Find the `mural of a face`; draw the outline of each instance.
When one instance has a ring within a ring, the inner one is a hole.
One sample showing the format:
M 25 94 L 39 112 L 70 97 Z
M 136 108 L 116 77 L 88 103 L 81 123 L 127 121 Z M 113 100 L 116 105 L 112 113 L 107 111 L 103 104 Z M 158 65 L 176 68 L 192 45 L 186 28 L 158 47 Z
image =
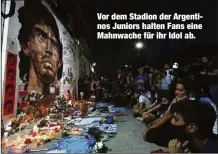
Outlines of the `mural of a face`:
M 10 100 L 6 101 L 6 103 L 4 109 L 8 112 L 12 112 L 12 108 L 13 110 L 12 106 L 12 102 L 13 101 Z
M 36 24 L 33 28 L 33 33 L 27 44 L 27 47 L 22 50 L 26 53 L 25 54 L 30 56 L 31 62 L 34 68 L 34 70 L 37 75 L 43 83 L 50 83 L 54 81 L 59 67 L 60 67 L 59 52 L 59 47 L 54 33 L 50 27 L 46 25 L 42 24 Z
M 12 96 L 14 93 L 14 89 L 13 85 L 10 85 L 6 86 L 6 93 L 10 96 Z
M 41 93 L 45 96 L 49 96 L 50 92 L 50 86 L 58 82 L 56 81 L 61 79 L 62 69 L 63 65 L 62 64 L 62 44 L 60 40 L 59 29 L 57 25 L 56 20 L 52 13 L 39 1 L 35 0 L 27 3 L 17 11 L 19 13 L 18 17 L 21 24 L 21 28 L 19 32 L 18 38 L 20 43 L 21 49 L 19 53 L 19 60 L 20 58 L 19 67 L 19 77 L 23 82 L 28 84 L 27 90 L 32 91 L 30 90 L 35 90 L 40 93 Z

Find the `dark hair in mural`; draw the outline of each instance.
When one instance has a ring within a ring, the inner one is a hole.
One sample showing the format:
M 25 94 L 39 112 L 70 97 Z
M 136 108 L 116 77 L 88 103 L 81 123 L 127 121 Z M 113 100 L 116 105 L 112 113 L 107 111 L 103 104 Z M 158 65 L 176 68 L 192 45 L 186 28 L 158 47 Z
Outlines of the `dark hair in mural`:
M 21 24 L 21 29 L 20 29 L 18 38 L 21 44 L 26 46 L 29 40 L 32 35 L 32 32 L 34 25 L 39 24 L 43 24 L 51 27 L 51 28 L 55 35 L 59 49 L 59 58 L 62 62 L 62 45 L 60 39 L 58 28 L 55 20 L 53 16 L 42 3 L 38 0 L 32 0 L 28 1 L 29 3 L 26 0 L 25 3 L 24 7 L 20 8 L 18 11 L 19 15 L 18 17 Z M 25 55 L 23 50 L 21 49 L 19 53 L 20 62 L 19 65 L 20 72 L 19 76 L 22 81 L 25 82 L 29 79 L 30 61 L 30 57 L 29 57 Z M 58 80 L 61 78 L 62 74 L 63 65 L 61 62 L 61 65 L 57 73 Z

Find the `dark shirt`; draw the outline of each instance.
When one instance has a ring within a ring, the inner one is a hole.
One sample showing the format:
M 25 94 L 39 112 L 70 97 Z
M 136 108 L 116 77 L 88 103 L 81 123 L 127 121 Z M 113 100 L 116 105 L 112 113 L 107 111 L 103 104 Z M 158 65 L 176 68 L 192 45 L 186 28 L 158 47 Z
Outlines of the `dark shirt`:
M 147 81 L 147 77 L 139 75 L 140 76 L 136 76 L 135 78 L 135 82 L 138 90 L 139 88 L 140 90 L 145 88 L 144 85 Z
M 204 82 L 206 80 L 207 81 L 209 85 L 213 85 L 218 83 L 218 76 L 203 75 Z M 215 69 L 216 71 L 218 69 L 216 64 L 212 63 L 209 64 L 205 66 L 205 64 L 202 69 L 202 71 L 206 71 L 206 73 L 213 73 Z
M 202 152 L 207 153 L 218 153 L 218 135 L 214 134 L 212 136 L 211 134 L 211 138 L 210 136 L 207 142 L 204 147 L 204 151 Z

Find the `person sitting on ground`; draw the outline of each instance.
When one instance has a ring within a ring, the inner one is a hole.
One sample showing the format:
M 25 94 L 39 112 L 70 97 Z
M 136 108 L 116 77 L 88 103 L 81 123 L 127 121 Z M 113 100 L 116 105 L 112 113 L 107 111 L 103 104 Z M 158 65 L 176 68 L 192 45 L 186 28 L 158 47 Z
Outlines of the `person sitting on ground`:
M 157 104 L 159 105 L 157 105 L 143 113 L 142 116 L 142 120 L 147 123 L 148 123 L 152 122 L 158 118 L 162 117 L 167 110 L 168 109 L 170 100 L 169 93 L 168 91 L 161 91 L 160 95 L 161 101 Z
M 204 103 L 194 100 L 186 100 L 186 103 L 181 102 L 174 104 L 171 108 L 171 112 L 173 113 L 173 117 L 171 121 L 171 122 L 174 126 L 179 127 L 183 129 L 185 133 L 185 137 L 183 138 L 176 138 L 170 141 L 168 145 L 169 152 L 172 153 L 185 153 L 189 152 L 196 153 L 218 153 L 218 135 L 214 134 L 213 133 L 213 127 L 216 120 L 216 113 L 212 106 L 206 103 Z
M 138 117 L 142 116 L 140 114 L 143 109 L 151 105 L 151 101 L 150 98 L 151 100 L 151 95 L 149 91 L 146 91 L 146 92 L 143 90 L 141 90 L 141 91 L 138 102 L 134 107 L 133 113 L 134 111 L 134 117 Z
M 160 101 L 160 97 L 161 99 L 160 95 L 160 91 L 156 91 L 154 95 L 154 99 L 153 103 L 149 106 L 148 106 L 141 111 L 140 114 L 141 115 L 143 115 L 144 112 L 146 112 L 152 108 L 158 105 Z
M 140 91 L 135 89 L 133 92 L 131 102 L 131 106 L 130 104 L 131 108 L 133 108 L 134 111 L 136 105 L 138 101 L 138 99 L 140 95 Z
M 178 136 L 183 134 L 180 134 L 180 130 L 172 126 L 172 125 L 170 122 L 171 118 L 172 120 L 173 115 L 170 111 L 171 106 L 176 103 L 183 100 L 187 100 L 188 99 L 189 91 L 189 82 L 188 82 L 185 80 L 181 80 L 177 83 L 175 92 L 176 96 L 169 106 L 169 107 L 162 117 L 158 119 L 151 123 L 145 131 L 143 135 L 143 137 L 145 140 L 145 141 L 158 144 L 158 145 L 167 147 L 170 140 Z
M 209 104 L 213 107 L 217 114 L 218 115 L 217 111 L 218 112 L 215 102 L 210 99 L 211 97 L 209 91 L 207 91 L 207 90 L 202 88 L 199 92 L 199 97 L 198 95 L 196 99 L 201 101 L 202 102 L 208 103 Z M 213 131 L 214 134 L 218 134 L 218 128 L 217 123 L 218 125 L 218 120 L 216 120 L 216 122 L 214 126 Z

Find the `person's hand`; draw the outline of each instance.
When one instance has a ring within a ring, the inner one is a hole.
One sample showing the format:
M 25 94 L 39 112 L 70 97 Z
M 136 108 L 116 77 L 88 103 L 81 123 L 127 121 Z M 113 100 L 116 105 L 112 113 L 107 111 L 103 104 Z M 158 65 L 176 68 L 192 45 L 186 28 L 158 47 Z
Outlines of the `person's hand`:
M 174 139 L 170 141 L 168 145 L 169 154 L 170 153 L 181 153 L 182 151 L 182 143 L 176 139 Z
M 148 115 L 150 113 L 146 111 L 145 113 L 144 111 L 144 115 Z
M 147 129 L 151 129 L 156 128 L 157 123 L 150 123 L 147 127 Z
M 186 141 L 182 143 L 179 141 L 177 140 L 179 139 L 174 139 L 170 141 L 168 145 L 169 154 L 170 153 L 188 153 L 189 151 L 189 150 L 186 146 L 188 145 L 189 141 Z
M 152 124 L 150 123 L 151 124 L 147 125 L 146 130 L 147 131 L 151 129 L 152 128 Z
M 145 111 L 141 110 L 143 111 L 140 111 L 141 116 Z
M 146 114 L 147 113 L 148 114 L 149 112 L 150 114 L 152 110 L 147 110 Z

